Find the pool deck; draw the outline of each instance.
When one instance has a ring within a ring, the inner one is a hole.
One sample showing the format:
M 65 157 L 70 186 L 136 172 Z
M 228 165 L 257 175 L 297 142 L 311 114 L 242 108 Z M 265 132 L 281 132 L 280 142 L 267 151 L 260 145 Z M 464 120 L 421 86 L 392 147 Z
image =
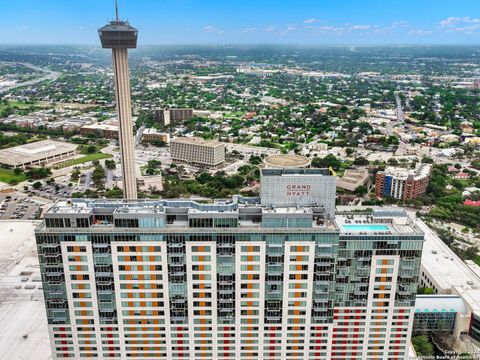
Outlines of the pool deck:
M 366 231 L 370 232 L 381 231 L 390 232 L 391 230 L 389 225 L 385 224 L 344 224 L 342 227 L 343 231 L 349 232 L 354 231 Z
M 416 226 L 414 221 L 405 212 L 394 214 L 389 214 L 385 212 L 373 213 L 337 213 L 335 217 L 335 221 L 340 230 L 341 235 L 410 235 L 408 234 L 420 235 L 424 233 Z M 354 226 L 363 227 L 365 228 L 349 229 L 348 226 Z M 384 226 L 388 227 L 387 229 L 375 228 L 377 226 Z

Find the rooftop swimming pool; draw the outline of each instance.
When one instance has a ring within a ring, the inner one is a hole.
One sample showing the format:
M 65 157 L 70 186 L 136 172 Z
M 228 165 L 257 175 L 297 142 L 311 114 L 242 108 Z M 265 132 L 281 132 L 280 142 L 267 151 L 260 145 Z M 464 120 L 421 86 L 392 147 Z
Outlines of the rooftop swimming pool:
M 385 231 L 389 231 L 390 229 L 391 228 L 387 225 L 375 224 L 357 224 L 359 225 L 351 224 L 343 224 L 342 227 L 344 231 L 349 232 L 366 232 Z

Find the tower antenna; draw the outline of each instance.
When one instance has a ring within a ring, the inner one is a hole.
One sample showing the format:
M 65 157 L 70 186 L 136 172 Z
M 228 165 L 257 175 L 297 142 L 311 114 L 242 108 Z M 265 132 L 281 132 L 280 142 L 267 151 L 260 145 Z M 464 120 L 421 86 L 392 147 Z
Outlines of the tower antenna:
M 119 21 L 119 17 L 118 6 L 118 0 L 115 1 L 116 9 L 116 20 Z

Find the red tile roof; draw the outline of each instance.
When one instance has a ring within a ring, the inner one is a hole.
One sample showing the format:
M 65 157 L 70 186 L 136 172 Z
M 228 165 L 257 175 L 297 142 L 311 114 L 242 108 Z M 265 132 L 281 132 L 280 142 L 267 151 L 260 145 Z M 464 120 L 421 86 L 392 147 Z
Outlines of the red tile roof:
M 480 201 L 475 201 L 468 199 L 467 198 L 464 202 L 464 205 L 467 206 L 473 206 L 477 207 L 480 206 Z

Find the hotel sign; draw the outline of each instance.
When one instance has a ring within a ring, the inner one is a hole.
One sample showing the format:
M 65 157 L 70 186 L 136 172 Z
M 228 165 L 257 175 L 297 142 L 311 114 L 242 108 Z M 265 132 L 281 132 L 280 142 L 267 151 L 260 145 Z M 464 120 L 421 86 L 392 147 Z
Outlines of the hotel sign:
M 295 197 L 298 196 L 309 196 L 311 193 L 312 186 L 307 184 L 289 184 L 287 185 L 286 186 L 286 195 Z

